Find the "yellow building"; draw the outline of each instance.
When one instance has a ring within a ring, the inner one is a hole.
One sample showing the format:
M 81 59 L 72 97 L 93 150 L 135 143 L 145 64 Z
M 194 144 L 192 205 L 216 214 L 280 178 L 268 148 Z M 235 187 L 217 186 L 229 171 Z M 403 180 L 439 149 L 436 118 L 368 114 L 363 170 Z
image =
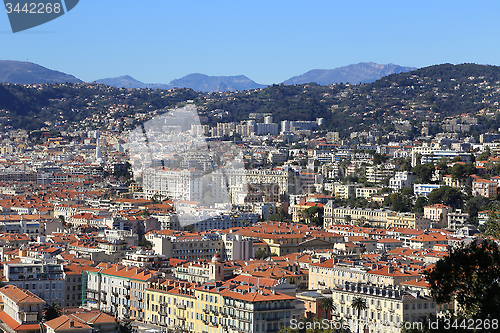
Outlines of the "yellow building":
M 411 213 L 389 213 L 387 217 L 386 228 L 393 228 L 391 227 L 414 229 L 429 229 L 431 225 L 430 226 L 431 221 L 429 219 L 423 218 L 417 214 Z
M 197 316 L 196 311 L 195 284 L 176 280 L 162 280 L 164 281 L 153 282 L 149 283 L 146 293 L 147 309 L 146 307 L 144 321 L 147 323 L 167 327 L 171 329 L 180 328 L 185 330 L 194 331 Z

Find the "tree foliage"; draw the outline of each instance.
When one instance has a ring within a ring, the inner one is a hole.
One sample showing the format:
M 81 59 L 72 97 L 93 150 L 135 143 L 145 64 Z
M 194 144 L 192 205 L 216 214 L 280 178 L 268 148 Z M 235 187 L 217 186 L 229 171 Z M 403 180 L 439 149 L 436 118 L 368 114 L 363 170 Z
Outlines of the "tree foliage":
M 45 321 L 49 321 L 53 319 L 58 318 L 61 314 L 61 308 L 58 304 L 54 303 L 50 303 L 52 304 L 47 304 L 44 309 L 44 312 L 43 317 Z
M 500 319 L 500 253 L 497 243 L 484 239 L 451 250 L 449 256 L 438 261 L 433 269 L 429 270 L 424 273 L 431 286 L 433 298 L 439 303 L 448 303 L 455 299 L 458 304 L 457 315 L 467 319 Z
M 447 186 L 443 186 L 433 190 L 427 197 L 429 205 L 436 204 L 443 204 L 451 207 L 455 209 L 460 209 L 463 205 L 463 196 L 459 189 L 453 187 Z

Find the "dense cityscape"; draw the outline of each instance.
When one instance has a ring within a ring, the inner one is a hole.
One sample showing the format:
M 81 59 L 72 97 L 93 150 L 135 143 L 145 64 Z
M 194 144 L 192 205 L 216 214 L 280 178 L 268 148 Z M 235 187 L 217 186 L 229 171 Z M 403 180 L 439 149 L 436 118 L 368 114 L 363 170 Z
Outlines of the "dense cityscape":
M 164 90 L 113 88 L 101 84 L 7 85 L 0 87 L 24 101 L 9 104 L 7 94 L 0 109 L 4 126 L 0 136 L 0 252 L 3 265 L 0 323 L 2 332 L 201 332 L 205 333 L 312 332 L 413 332 L 431 328 L 432 324 L 447 325 L 460 332 L 462 320 L 479 320 L 485 331 L 498 329 L 498 253 L 500 197 L 500 135 L 496 126 L 498 81 L 469 76 L 477 89 L 490 91 L 466 113 L 453 114 L 423 102 L 408 108 L 408 100 L 388 107 L 374 104 L 374 110 L 360 115 L 356 105 L 341 104 L 348 94 L 354 100 L 365 93 L 359 88 L 344 84 L 325 88 L 306 85 L 265 87 L 246 92 L 201 94 L 181 89 Z M 236 116 L 226 106 L 247 95 L 265 96 L 280 89 L 293 89 L 308 94 L 310 89 L 337 89 L 334 102 L 326 91 L 321 97 L 332 104 L 327 110 L 356 117 L 347 129 L 344 120 L 312 111 L 303 118 L 286 118 L 286 112 L 250 112 Z M 38 128 L 36 118 L 24 127 L 17 113 L 23 106 L 35 111 L 36 103 L 26 97 L 30 94 L 43 94 L 46 90 L 55 95 L 39 111 L 40 116 L 53 112 Z M 446 101 L 451 96 L 423 83 L 417 71 L 405 75 Z M 159 97 L 169 101 L 156 108 Z M 391 85 L 397 91 L 406 91 L 403 86 Z M 64 91 L 65 98 L 53 91 Z

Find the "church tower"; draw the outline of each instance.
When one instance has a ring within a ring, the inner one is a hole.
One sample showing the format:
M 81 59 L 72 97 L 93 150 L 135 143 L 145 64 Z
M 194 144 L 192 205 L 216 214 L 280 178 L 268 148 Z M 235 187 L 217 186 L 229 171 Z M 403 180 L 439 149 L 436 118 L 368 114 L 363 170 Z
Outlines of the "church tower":
M 224 264 L 222 263 L 222 259 L 220 255 L 221 254 L 216 253 L 212 258 L 211 262 L 209 262 L 209 280 L 213 280 L 222 281 L 224 280 Z

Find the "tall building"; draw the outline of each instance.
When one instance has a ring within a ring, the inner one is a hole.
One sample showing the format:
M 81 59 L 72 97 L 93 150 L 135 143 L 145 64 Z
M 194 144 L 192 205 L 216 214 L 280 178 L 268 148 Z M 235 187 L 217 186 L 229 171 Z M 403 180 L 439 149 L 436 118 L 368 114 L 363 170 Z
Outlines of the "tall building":
M 143 191 L 148 197 L 152 197 L 155 195 L 159 195 L 163 197 L 167 197 L 178 200 L 195 201 L 200 201 L 202 198 L 202 171 L 192 169 L 188 170 L 161 168 L 148 168 L 143 173 Z
M 66 282 L 64 274 L 63 265 L 58 263 L 54 260 L 49 259 L 44 260 L 22 257 L 20 262 L 5 262 L 4 268 L 5 283 L 11 285 L 28 290 L 44 300 L 48 303 L 55 303 L 61 306 L 67 306 L 66 297 Z

